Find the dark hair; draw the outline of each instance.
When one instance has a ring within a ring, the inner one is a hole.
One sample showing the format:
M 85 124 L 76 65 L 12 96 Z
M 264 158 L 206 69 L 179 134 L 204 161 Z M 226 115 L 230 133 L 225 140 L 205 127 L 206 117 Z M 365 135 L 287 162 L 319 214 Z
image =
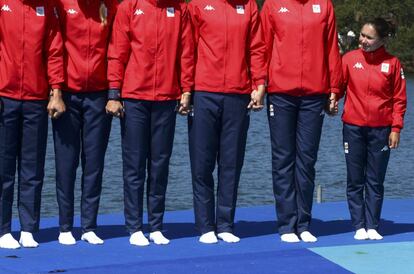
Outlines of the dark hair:
M 365 23 L 373 26 L 379 37 L 383 39 L 386 38 L 390 37 L 394 37 L 396 32 L 396 27 L 394 23 L 389 20 L 385 20 L 384 18 L 378 17 L 377 18 L 370 20 L 369 20 Z

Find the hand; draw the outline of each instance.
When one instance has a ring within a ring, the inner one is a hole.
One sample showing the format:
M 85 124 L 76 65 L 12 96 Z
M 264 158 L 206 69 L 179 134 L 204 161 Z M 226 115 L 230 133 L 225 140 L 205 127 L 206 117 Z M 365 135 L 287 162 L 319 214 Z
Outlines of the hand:
M 398 148 L 400 140 L 400 133 L 398 132 L 391 132 L 389 136 L 389 147 L 390 149 L 394 149 Z
M 106 105 L 106 113 L 118 118 L 122 118 L 124 115 L 124 110 L 123 106 L 121 102 L 117 100 L 108 100 L 107 104 Z
M 338 114 L 339 109 L 338 105 L 337 96 L 335 93 L 331 93 L 325 109 L 326 113 L 331 116 L 334 116 Z
M 264 105 L 264 101 L 265 89 L 264 85 L 259 85 L 257 90 L 253 90 L 251 94 L 251 100 L 247 107 L 248 109 L 252 109 L 254 111 L 259 111 L 263 109 Z
M 181 115 L 188 115 L 189 111 L 190 113 L 190 109 L 191 93 L 189 92 L 184 92 L 181 96 L 180 104 L 179 106 L 178 113 Z
M 62 94 L 60 89 L 53 89 L 51 92 L 47 109 L 50 118 L 55 119 L 59 118 L 66 110 L 66 107 L 64 102 L 62 98 Z

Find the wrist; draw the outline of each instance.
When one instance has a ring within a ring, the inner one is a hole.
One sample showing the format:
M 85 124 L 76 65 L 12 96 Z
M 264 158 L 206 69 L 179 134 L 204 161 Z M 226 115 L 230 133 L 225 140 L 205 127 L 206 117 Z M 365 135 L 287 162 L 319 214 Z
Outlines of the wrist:
M 108 92 L 108 100 L 113 100 L 120 101 L 120 90 L 118 89 L 109 89 Z
M 53 98 L 58 99 L 62 98 L 62 93 L 60 89 L 51 89 L 50 93 L 49 94 L 50 98 Z

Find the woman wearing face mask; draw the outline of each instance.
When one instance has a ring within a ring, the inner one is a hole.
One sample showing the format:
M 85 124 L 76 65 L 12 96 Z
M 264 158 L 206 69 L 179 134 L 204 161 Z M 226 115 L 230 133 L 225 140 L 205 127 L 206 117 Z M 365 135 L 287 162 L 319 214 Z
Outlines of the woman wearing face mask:
M 268 56 L 268 117 L 271 137 L 272 153 L 272 167 L 273 187 L 276 205 L 280 238 L 284 242 L 297 242 L 301 240 L 308 242 L 314 242 L 318 239 L 312 235 L 310 231 L 311 214 L 314 188 L 315 167 L 324 117 L 324 109 L 327 104 L 334 111 L 336 94 L 340 92 L 341 64 L 336 31 L 334 9 L 331 1 L 285 0 L 266 0 L 261 15 Z M 330 105 L 327 98 L 331 99 Z
M 149 229 L 149 240 L 157 244 L 168 244 L 169 240 L 163 234 L 163 219 L 165 207 L 165 197 L 168 180 L 169 162 L 172 150 L 175 128 L 176 110 L 183 114 L 188 112 L 190 93 L 193 83 L 193 46 L 187 6 L 184 1 L 170 0 L 128 0 L 121 3 L 118 8 L 108 53 L 108 77 L 110 85 L 110 91 L 107 109 L 113 116 L 121 117 L 121 123 L 124 193 L 124 209 L 126 228 L 131 235 L 129 241 L 131 245 L 145 246 L 150 243 L 143 233 L 143 209 L 145 182 L 146 186 Z M 177 102 L 181 97 L 181 105 L 177 106 Z
M 356 230 L 354 238 L 358 240 L 379 240 L 383 237 L 378 233 L 378 229 L 384 193 L 384 180 L 390 154 L 390 150 L 398 147 L 400 139 L 400 132 L 403 127 L 403 119 L 406 109 L 406 83 L 401 65 L 398 59 L 387 52 L 384 45 L 388 37 L 395 32 L 388 22 L 380 17 L 363 24 L 359 38 L 360 48 L 346 54 L 343 58 L 343 70 L 346 95 L 342 119 L 344 123 L 343 128 L 343 138 L 345 155 L 347 167 L 347 194 L 352 223 Z
M 64 40 L 65 82 L 63 90 L 63 99 L 67 110 L 60 118 L 53 121 L 53 132 L 55 152 L 57 200 L 59 208 L 59 243 L 66 245 L 74 245 L 76 241 L 72 234 L 74 213 L 74 193 L 76 174 L 80 156 L 82 169 L 81 184 L 81 221 L 82 235 L 81 239 L 91 244 L 102 244 L 103 240 L 96 235 L 98 209 L 102 185 L 102 176 L 104 165 L 104 159 L 109 137 L 111 121 L 111 116 L 107 115 L 105 109 L 108 93 L 108 82 L 106 76 L 107 67 L 106 56 L 112 24 L 118 2 L 117 0 L 91 0 L 87 1 L 57 0 L 57 10 Z
M 0 199 L 0 248 L 14 249 L 21 247 L 35 248 L 40 244 L 33 239 L 33 233 L 38 231 L 40 218 L 41 197 L 43 181 L 47 138 L 48 119 L 47 112 L 53 120 L 57 118 L 66 110 L 60 94 L 60 89 L 64 80 L 63 65 L 62 40 L 56 16 L 54 15 L 53 6 L 49 5 L 50 1 L 33 1 L 1 0 L 0 25 Z M 12 210 L 14 194 L 14 184 L 16 173 L 18 177 L 18 186 L 17 203 L 21 231 L 19 243 L 14 239 L 11 233 Z

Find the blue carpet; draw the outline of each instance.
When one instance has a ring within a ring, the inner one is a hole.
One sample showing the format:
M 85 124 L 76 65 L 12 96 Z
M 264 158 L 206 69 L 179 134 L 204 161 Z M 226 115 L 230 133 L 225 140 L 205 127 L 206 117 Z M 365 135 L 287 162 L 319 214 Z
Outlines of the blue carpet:
M 147 247 L 137 247 L 129 245 L 128 236 L 123 225 L 124 221 L 122 214 L 100 215 L 98 234 L 106 240 L 103 246 L 93 246 L 80 241 L 74 246 L 61 246 L 56 240 L 58 235 L 57 218 L 48 218 L 42 219 L 40 232 L 34 236 L 40 243 L 40 247 L 35 249 L 6 250 L 0 248 L 0 273 L 57 273 L 62 272 L 77 273 L 219 273 L 347 273 L 354 271 L 348 264 L 338 260 L 339 255 L 331 257 L 325 255 L 331 252 L 321 248 L 335 247 L 333 254 L 340 254 L 341 249 L 348 253 L 348 248 L 357 248 L 362 245 L 372 246 L 373 251 L 376 245 L 412 241 L 414 237 L 414 202 L 410 200 L 387 200 L 384 205 L 383 218 L 380 231 L 386 236 L 382 242 L 358 242 L 353 239 L 353 229 L 350 224 L 349 215 L 346 203 L 324 203 L 314 207 L 314 218 L 311 229 L 318 237 L 318 242 L 311 244 L 302 243 L 292 244 L 281 243 L 276 233 L 275 210 L 273 206 L 263 206 L 237 209 L 235 233 L 243 239 L 237 244 L 228 244 L 221 242 L 215 245 L 206 245 L 198 243 L 198 234 L 194 228 L 192 211 L 175 211 L 166 213 L 164 230 L 167 237 L 172 240 L 168 246 L 157 246 L 153 244 Z M 364 264 L 367 257 L 378 258 L 378 255 L 370 251 L 364 256 L 353 256 L 351 264 Z M 400 248 L 392 246 L 388 251 L 399 255 L 403 258 L 414 258 L 409 245 L 405 253 L 398 253 Z M 76 238 L 80 239 L 79 218 L 76 217 L 74 234 Z M 18 222 L 14 219 L 13 230 L 19 231 Z M 409 265 L 410 261 L 405 260 L 405 265 Z M 13 233 L 17 239 L 19 233 Z M 396 264 L 402 261 L 393 260 Z M 388 266 L 393 267 L 392 261 Z

